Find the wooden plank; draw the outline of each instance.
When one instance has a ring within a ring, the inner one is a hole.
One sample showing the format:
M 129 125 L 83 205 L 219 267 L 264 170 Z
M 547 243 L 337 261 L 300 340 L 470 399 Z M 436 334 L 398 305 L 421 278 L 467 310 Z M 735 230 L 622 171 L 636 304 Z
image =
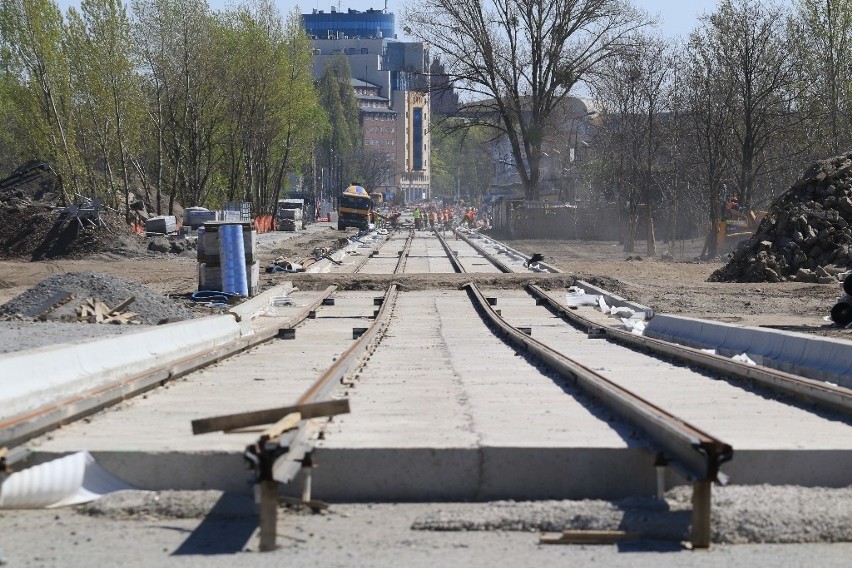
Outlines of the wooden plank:
M 23 312 L 22 316 L 29 317 L 37 317 L 51 311 L 60 305 L 64 304 L 73 299 L 73 295 L 67 291 L 61 290 L 54 294 L 40 304 Z
M 195 435 L 219 431 L 231 430 L 273 423 L 279 420 L 286 415 L 297 412 L 305 419 L 349 413 L 349 400 L 344 398 L 339 400 L 329 400 L 313 403 L 276 408 L 208 418 L 192 420 L 192 430 Z
M 131 304 L 135 301 L 135 296 L 131 296 L 123 301 L 115 307 L 108 313 L 112 314 L 117 314 L 121 312 Z
M 584 530 L 565 530 L 563 533 L 554 535 L 542 535 L 540 538 L 540 544 L 586 544 L 591 545 L 612 544 L 622 540 L 633 539 L 639 537 L 634 533 L 628 533 L 624 531 Z
M 712 530 L 711 521 L 712 481 L 699 481 L 693 483 L 692 510 L 692 526 L 691 543 L 693 549 L 706 549 L 710 547 Z
M 266 440 L 280 436 L 284 432 L 295 429 L 298 426 L 302 419 L 302 414 L 295 412 L 285 416 L 268 428 L 263 431 L 260 436 L 261 441 Z

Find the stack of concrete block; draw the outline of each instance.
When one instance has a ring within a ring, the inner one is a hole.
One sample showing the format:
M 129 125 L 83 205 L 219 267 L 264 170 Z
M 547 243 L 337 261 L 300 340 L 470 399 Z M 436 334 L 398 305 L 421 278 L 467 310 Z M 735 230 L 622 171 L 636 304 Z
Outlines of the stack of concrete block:
M 242 227 L 243 245 L 245 260 L 245 270 L 249 296 L 257 294 L 259 287 L 259 264 L 257 260 L 257 231 L 253 230 L 251 222 L 240 222 L 219 221 L 205 223 L 199 230 L 197 246 L 198 274 L 198 290 L 206 290 L 223 291 L 223 284 L 226 280 L 222 275 L 224 255 L 221 249 L 220 228 L 225 225 L 238 225 Z

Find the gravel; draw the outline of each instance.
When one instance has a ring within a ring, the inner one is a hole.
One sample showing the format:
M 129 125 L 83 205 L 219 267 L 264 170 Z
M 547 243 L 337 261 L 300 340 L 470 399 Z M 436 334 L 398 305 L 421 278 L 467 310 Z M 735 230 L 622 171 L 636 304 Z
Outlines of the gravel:
M 2 512 L 0 516 L 0 555 L 12 566 L 58 566 L 69 568 L 96 566 L 261 567 L 288 565 L 320 566 L 433 568 L 437 566 L 521 566 L 708 567 L 753 566 L 794 567 L 806 566 L 835 567 L 848 566 L 852 544 L 832 542 L 796 544 L 766 544 L 733 545 L 717 540 L 719 522 L 714 520 L 714 543 L 708 551 L 690 552 L 678 541 L 660 541 L 646 538 L 613 545 L 540 546 L 538 530 L 502 530 L 411 530 L 414 525 L 442 514 L 485 524 L 497 508 L 508 524 L 521 515 L 557 518 L 560 510 L 586 513 L 590 525 L 615 513 L 619 505 L 603 502 L 475 503 L 365 503 L 335 504 L 317 514 L 301 508 L 278 507 L 278 551 L 258 554 L 257 507 L 249 497 L 206 491 L 193 492 L 117 493 L 89 505 L 72 508 Z M 779 515 L 763 525 L 760 535 L 781 537 L 798 526 L 808 532 L 813 516 L 796 519 L 784 507 L 798 511 L 813 498 L 818 499 L 806 508 L 815 511 L 831 499 L 837 499 L 817 525 L 835 527 L 835 536 L 849 526 L 848 517 L 837 514 L 848 501 L 848 490 L 808 490 L 788 488 L 731 487 L 714 489 L 714 517 L 744 514 L 743 526 L 764 514 Z M 687 491 L 667 494 L 675 526 L 685 515 L 679 508 L 689 496 Z M 787 525 L 780 533 L 769 532 L 782 521 Z M 727 502 L 728 495 L 742 507 L 742 512 Z M 647 514 L 660 515 L 658 509 Z
M 9 316 L 22 313 L 29 309 L 37 307 L 59 292 L 64 291 L 73 295 L 74 299 L 49 314 L 49 320 L 72 319 L 76 317 L 75 309 L 81 305 L 87 298 L 99 299 L 109 306 L 115 306 L 133 295 L 136 299 L 126 310 L 139 314 L 135 319 L 141 323 L 153 325 L 167 319 L 187 320 L 194 317 L 193 313 L 181 305 L 141 284 L 116 277 L 94 272 L 74 272 L 50 276 L 0 307 L 0 313 Z
M 664 502 L 653 499 L 630 499 L 614 502 L 589 500 L 581 501 L 500 502 L 466 505 L 462 507 L 439 508 L 416 519 L 412 527 L 419 530 L 450 531 L 534 531 L 559 532 L 565 529 L 584 530 L 621 530 L 639 534 L 648 539 L 678 541 L 689 539 L 692 506 L 690 486 L 680 486 L 669 491 Z M 725 544 L 843 542 L 852 541 L 852 488 L 831 489 L 784 486 L 730 486 L 713 488 L 712 542 Z

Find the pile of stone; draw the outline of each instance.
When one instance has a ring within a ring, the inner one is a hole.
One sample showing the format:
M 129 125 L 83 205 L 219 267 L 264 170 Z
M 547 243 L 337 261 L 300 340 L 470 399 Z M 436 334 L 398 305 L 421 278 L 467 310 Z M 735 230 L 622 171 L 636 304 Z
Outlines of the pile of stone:
M 790 281 L 814 283 L 836 283 L 843 280 L 852 265 L 852 153 L 814 163 L 792 187 L 774 201 L 754 235 L 735 249 L 729 262 L 710 276 L 709 281 L 726 282 L 775 282 Z
M 19 315 L 41 310 L 41 307 L 52 303 L 54 298 L 63 298 L 62 305 L 51 308 L 47 317 L 42 319 L 50 321 L 81 321 L 80 306 L 90 298 L 96 299 L 106 305 L 114 308 L 121 305 L 132 297 L 134 320 L 144 324 L 153 325 L 166 321 L 184 320 L 193 318 L 194 314 L 181 304 L 139 283 L 108 275 L 94 272 L 60 273 L 47 278 L 0 307 L 0 319 L 21 319 Z

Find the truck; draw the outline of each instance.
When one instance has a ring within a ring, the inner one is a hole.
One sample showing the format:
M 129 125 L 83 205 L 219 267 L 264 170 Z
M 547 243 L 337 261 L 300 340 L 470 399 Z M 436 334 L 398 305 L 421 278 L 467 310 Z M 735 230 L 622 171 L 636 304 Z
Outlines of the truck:
M 362 229 L 368 228 L 372 206 L 372 201 L 369 194 L 362 186 L 353 184 L 343 191 L 338 200 L 338 230 L 343 230 L 348 227 L 356 227 Z
M 276 229 L 280 231 L 295 231 L 302 227 L 303 229 L 305 203 L 304 199 L 289 198 L 287 199 L 280 199 L 277 204 L 276 210 L 275 221 Z

